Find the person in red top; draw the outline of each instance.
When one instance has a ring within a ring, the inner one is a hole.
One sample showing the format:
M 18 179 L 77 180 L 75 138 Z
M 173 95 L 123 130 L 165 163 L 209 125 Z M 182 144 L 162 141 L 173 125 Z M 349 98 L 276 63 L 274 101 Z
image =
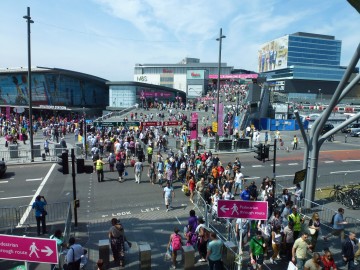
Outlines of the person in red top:
M 193 199 L 195 188 L 195 182 L 193 176 L 191 176 L 188 182 L 188 186 L 190 193 L 190 202 L 193 203 Z
M 224 167 L 223 167 L 221 162 L 219 160 L 217 168 L 219 178 L 221 179 L 223 175 L 224 171 Z
M 323 270 L 331 270 L 329 269 L 337 270 L 337 267 L 330 251 L 331 250 L 326 249 L 323 256 L 321 256 L 321 260 L 323 265 Z

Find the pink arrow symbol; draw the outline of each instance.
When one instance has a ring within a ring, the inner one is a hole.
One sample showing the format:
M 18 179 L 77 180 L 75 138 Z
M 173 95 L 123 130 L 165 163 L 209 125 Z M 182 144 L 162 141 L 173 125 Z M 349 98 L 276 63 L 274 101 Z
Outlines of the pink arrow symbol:
M 50 256 L 53 252 L 52 249 L 47 246 L 45 246 L 45 249 L 41 249 L 41 252 L 47 253 L 46 256 Z
M 221 211 L 222 209 L 222 212 L 226 213 L 229 209 L 230 208 L 226 208 L 224 204 L 220 209 Z

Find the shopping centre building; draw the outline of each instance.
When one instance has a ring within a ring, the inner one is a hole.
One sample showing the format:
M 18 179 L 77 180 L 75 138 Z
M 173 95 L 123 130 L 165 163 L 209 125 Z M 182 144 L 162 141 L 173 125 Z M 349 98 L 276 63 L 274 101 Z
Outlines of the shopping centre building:
M 310 101 L 326 99 L 331 97 L 345 72 L 346 67 L 340 66 L 341 48 L 342 42 L 333 36 L 315 34 L 311 33 L 297 32 L 267 42 L 260 47 L 258 54 L 258 72 L 264 77 L 266 77 L 270 90 L 288 94 L 288 100 L 297 100 L 301 99 Z M 358 87 L 349 94 L 350 97 L 356 97 L 360 96 L 360 89 Z M 358 67 L 352 73 L 359 73 Z

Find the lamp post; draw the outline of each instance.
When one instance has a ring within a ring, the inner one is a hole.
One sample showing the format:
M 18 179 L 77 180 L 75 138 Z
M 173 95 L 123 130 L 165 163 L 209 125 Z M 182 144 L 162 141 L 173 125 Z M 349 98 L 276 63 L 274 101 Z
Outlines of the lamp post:
M 220 83 L 221 65 L 221 55 L 222 43 L 222 39 L 227 37 L 224 35 L 222 35 L 222 28 L 220 28 L 220 32 L 219 36 L 220 37 L 215 40 L 219 41 L 219 50 L 218 69 L 217 88 L 217 92 L 216 117 L 216 121 L 219 128 L 219 105 L 220 87 Z M 218 134 L 219 130 L 217 130 L 216 140 L 215 147 L 215 151 L 218 151 L 219 147 L 219 136 Z
M 33 143 L 33 131 L 32 110 L 32 98 L 31 77 L 31 38 L 30 24 L 35 22 L 31 20 L 30 11 L 30 7 L 27 7 L 27 15 L 22 17 L 27 20 L 27 35 L 28 55 L 28 82 L 29 102 L 29 116 L 30 136 L 29 134 L 30 140 L 30 141 L 31 162 L 34 162 Z

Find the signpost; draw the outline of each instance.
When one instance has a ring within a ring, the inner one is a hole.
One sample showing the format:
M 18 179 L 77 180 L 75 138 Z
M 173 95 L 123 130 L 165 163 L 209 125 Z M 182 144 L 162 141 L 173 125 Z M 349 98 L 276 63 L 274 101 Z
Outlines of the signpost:
M 268 216 L 268 201 L 248 201 L 226 200 L 219 200 L 217 208 L 217 214 L 219 218 L 240 218 L 240 222 L 239 226 L 240 230 L 242 230 L 242 219 L 255 220 L 267 220 Z M 241 258 L 242 252 L 242 231 L 240 232 L 239 251 L 238 270 L 241 270 L 242 256 Z
M 140 122 L 134 121 L 121 121 L 119 122 L 94 122 L 94 126 L 97 127 L 121 127 L 119 126 L 128 127 L 138 127 L 140 126 Z
M 162 122 L 160 121 L 150 121 L 152 122 L 148 121 L 150 122 L 141 122 L 141 124 L 143 127 L 154 126 L 162 126 Z
M 0 259 L 9 260 L 29 262 L 43 263 L 52 264 L 58 264 L 58 257 L 57 244 L 56 240 L 52 239 L 48 239 L 27 237 L 8 235 L 0 235 Z M 25 270 L 27 264 L 25 262 Z
M 163 126 L 178 126 L 182 125 L 182 121 L 163 121 Z

